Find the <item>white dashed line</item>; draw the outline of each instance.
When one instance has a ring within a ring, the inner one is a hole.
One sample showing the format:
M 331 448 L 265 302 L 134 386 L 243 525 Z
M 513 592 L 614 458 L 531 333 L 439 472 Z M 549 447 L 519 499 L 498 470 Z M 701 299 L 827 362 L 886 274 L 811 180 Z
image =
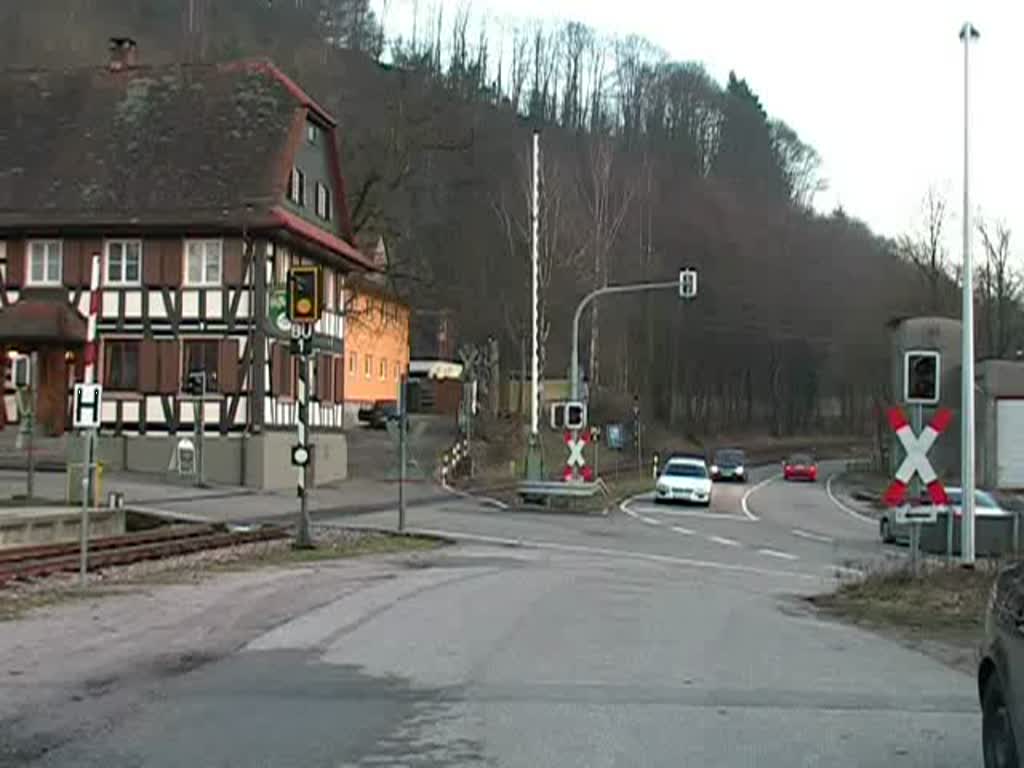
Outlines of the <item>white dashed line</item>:
M 656 519 L 640 515 L 636 518 L 647 524 L 656 526 L 661 525 L 661 521 Z
M 825 486 L 827 495 L 832 502 L 839 508 L 851 516 L 860 521 L 873 526 L 877 524 L 877 521 L 853 509 L 839 500 L 832 491 L 832 483 L 835 475 L 830 475 Z
M 792 561 L 800 559 L 795 555 L 777 550 L 767 549 L 759 549 L 758 552 L 763 555 L 770 557 Z
M 695 531 L 690 529 L 678 526 L 672 526 L 671 529 L 675 532 L 684 535 L 695 535 L 696 533 Z
M 797 529 L 792 529 L 792 534 L 804 539 L 826 543 L 834 543 L 834 539 L 830 537 Z
M 752 494 L 780 477 L 782 474 L 775 474 L 763 480 L 747 490 L 741 498 L 741 508 L 745 516 L 752 521 L 756 521 L 760 518 L 750 510 L 748 502 Z
M 725 546 L 737 547 L 741 546 L 740 542 L 735 540 L 723 537 L 715 536 L 711 536 L 707 538 L 713 542 Z

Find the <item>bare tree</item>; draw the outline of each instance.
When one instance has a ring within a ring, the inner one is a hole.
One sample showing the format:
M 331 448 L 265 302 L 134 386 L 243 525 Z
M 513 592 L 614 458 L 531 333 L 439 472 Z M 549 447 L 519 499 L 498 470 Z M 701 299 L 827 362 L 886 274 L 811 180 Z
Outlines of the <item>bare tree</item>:
M 589 140 L 581 171 L 579 187 L 582 191 L 585 225 L 589 235 L 588 249 L 593 267 L 592 283 L 594 288 L 608 285 L 609 258 L 625 221 L 638 186 L 638 179 L 628 178 L 626 173 L 615 174 L 616 154 L 612 138 L 592 136 Z M 590 314 L 589 367 L 589 381 L 595 390 L 600 385 L 599 330 L 599 317 L 598 302 L 593 302 Z
M 949 262 L 943 239 L 943 233 L 946 220 L 947 204 L 945 198 L 932 186 L 928 191 L 923 203 L 923 210 L 925 222 L 923 231 L 919 235 L 904 236 L 899 239 L 897 247 L 900 255 L 915 266 L 927 284 L 928 290 L 928 311 L 939 312 L 944 310 L 947 303 L 944 299 L 945 286 L 949 281 Z
M 1021 275 L 1010 263 L 1010 231 L 1004 223 L 988 224 L 982 221 L 977 225 L 985 251 L 985 262 L 980 271 L 979 290 L 984 321 L 986 355 L 1003 358 L 1010 351 L 1014 332 L 1013 321 L 1020 310 L 1021 286 Z

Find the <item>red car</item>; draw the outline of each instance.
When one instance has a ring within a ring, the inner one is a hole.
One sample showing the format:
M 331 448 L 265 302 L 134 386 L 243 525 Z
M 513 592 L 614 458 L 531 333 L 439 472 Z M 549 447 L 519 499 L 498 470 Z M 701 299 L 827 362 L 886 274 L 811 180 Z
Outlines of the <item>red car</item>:
M 803 480 L 814 482 L 817 480 L 817 466 L 813 458 L 806 454 L 794 454 L 787 459 L 783 465 L 783 476 L 785 481 L 798 480 Z

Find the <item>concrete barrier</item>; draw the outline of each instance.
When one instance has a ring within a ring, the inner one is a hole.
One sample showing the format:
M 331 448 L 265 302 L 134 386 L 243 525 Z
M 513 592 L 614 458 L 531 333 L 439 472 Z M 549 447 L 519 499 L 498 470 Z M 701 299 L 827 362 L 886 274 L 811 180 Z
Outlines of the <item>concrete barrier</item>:
M 19 508 L 0 511 L 0 549 L 13 547 L 79 541 L 81 513 L 79 509 L 68 507 L 39 507 L 35 508 Z M 125 509 L 90 509 L 89 533 L 91 539 L 125 534 Z

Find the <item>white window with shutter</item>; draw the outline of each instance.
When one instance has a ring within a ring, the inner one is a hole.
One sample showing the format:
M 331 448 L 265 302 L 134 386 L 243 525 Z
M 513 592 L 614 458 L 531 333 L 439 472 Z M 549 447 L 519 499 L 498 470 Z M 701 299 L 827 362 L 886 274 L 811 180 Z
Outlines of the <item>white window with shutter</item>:
M 316 185 L 316 212 L 318 217 L 326 221 L 330 221 L 332 216 L 331 207 L 331 198 L 330 191 L 326 185 L 318 182 Z
M 27 278 L 27 283 L 31 285 L 59 285 L 62 280 L 62 244 L 60 240 L 34 240 L 29 242 L 27 257 L 28 261 Z
M 109 285 L 139 285 L 141 278 L 141 262 L 142 254 L 141 241 L 135 240 L 111 240 L 106 242 L 106 255 L 105 282 Z
M 293 167 L 289 180 L 288 191 L 288 196 L 289 200 L 299 206 L 305 206 L 305 178 L 304 174 L 300 169 Z
M 220 285 L 222 281 L 223 265 L 223 244 L 220 239 L 186 241 L 186 258 L 185 281 L 188 285 L 197 286 Z

